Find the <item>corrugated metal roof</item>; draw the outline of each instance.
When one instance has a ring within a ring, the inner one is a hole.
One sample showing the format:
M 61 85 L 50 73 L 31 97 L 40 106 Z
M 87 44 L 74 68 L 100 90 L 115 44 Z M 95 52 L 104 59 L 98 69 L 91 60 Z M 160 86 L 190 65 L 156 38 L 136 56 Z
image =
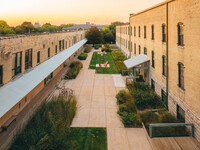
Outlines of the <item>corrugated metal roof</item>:
M 57 68 L 67 59 L 74 53 L 82 46 L 88 41 L 84 38 L 83 40 L 75 44 L 69 48 L 61 52 L 55 56 L 44 62 L 29 72 L 28 72 L 24 74 L 19 78 L 15 80 L 10 82 L 1 88 L 0 89 L 0 118 L 5 114 L 22 99 L 30 92 L 42 81 Z
M 136 56 L 125 61 L 124 62 L 124 63 L 128 69 L 135 67 L 146 62 L 150 61 L 150 59 L 145 55 L 141 54 L 141 55 Z

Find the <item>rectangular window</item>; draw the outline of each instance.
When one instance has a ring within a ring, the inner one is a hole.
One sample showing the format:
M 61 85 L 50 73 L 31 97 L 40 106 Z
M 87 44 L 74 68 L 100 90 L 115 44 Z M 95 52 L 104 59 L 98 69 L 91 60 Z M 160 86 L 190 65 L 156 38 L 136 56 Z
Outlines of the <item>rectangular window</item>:
M 178 45 L 180 46 L 184 46 L 184 40 L 183 29 L 183 25 L 184 24 L 180 23 L 178 25 Z
M 162 73 L 165 77 L 166 75 L 166 58 L 163 54 L 162 59 Z
M 39 65 L 40 61 L 40 51 L 38 51 L 37 54 L 37 62 Z
M 154 40 L 154 25 L 152 25 L 152 40 Z
M 134 53 L 136 56 L 136 44 L 134 44 Z
M 21 103 L 20 102 L 18 106 L 20 110 L 21 107 Z
M 139 25 L 138 31 L 138 35 L 140 38 L 140 27 Z
M 50 48 L 48 48 L 48 58 L 50 58 Z
M 25 70 L 26 70 L 32 67 L 32 49 L 29 49 L 25 51 Z
M 134 36 L 136 36 L 136 27 L 134 27 Z
M 148 48 L 144 47 L 144 55 L 147 55 L 147 49 Z
M 64 50 L 64 40 L 62 40 L 62 50 Z
M 67 48 L 67 40 L 66 42 L 66 50 Z
M 3 66 L 0 66 L 0 85 L 3 84 Z
M 168 102 L 165 91 L 162 89 L 161 90 L 161 99 L 166 108 L 168 109 Z
M 57 54 L 57 44 L 55 47 L 55 54 Z
M 131 53 L 133 49 L 132 43 L 131 41 Z
M 12 55 L 12 75 L 13 77 L 19 74 L 20 72 L 21 74 L 21 70 L 22 56 L 22 52 L 19 52 Z
M 61 51 L 61 39 L 59 42 L 59 51 Z
M 51 73 L 51 74 L 47 76 L 44 80 L 44 85 L 46 85 L 53 77 L 53 73 Z
M 141 53 L 141 48 L 139 44 L 139 56 Z
M 163 23 L 162 28 L 162 42 L 166 42 L 166 27 Z
M 144 26 L 144 37 L 146 40 L 146 26 Z
M 152 67 L 155 68 L 154 55 L 154 51 L 152 51 Z
M 152 78 L 151 80 L 151 88 L 154 92 L 155 90 L 155 82 Z
M 185 123 L 185 112 L 178 104 L 177 106 L 177 120 L 183 123 Z
M 184 90 L 184 66 L 180 61 L 178 64 L 178 84 L 180 88 Z

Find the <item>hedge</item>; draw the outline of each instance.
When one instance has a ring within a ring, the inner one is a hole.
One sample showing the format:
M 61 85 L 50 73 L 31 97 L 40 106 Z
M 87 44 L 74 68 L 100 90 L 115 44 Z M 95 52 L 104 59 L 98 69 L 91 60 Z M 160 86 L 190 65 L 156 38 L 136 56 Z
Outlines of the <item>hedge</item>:
M 87 53 L 91 52 L 92 48 L 91 46 L 87 46 L 84 51 L 86 53 Z
M 75 61 L 71 63 L 69 72 L 65 75 L 65 79 L 75 79 L 79 73 L 81 69 L 83 66 L 81 62 L 79 61 Z
M 88 55 L 87 53 L 81 53 L 78 57 L 79 60 L 86 60 L 86 59 Z

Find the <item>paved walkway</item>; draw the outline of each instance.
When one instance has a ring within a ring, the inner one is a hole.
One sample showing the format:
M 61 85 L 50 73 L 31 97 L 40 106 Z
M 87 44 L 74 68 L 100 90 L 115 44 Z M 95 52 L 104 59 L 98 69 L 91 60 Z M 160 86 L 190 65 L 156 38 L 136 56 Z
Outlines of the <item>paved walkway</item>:
M 107 136 L 108 150 L 150 150 L 151 148 L 149 143 L 147 139 L 143 128 L 125 129 L 117 113 L 118 106 L 117 106 L 115 97 L 118 91 L 125 88 L 124 82 L 121 76 L 119 75 L 99 74 L 95 74 L 95 70 L 88 69 L 90 61 L 92 56 L 92 51 L 88 56 L 87 60 L 83 61 L 83 68 L 75 80 L 70 80 L 66 82 L 65 86 L 74 90 L 77 101 L 78 108 L 77 113 L 72 123 L 71 127 L 107 127 Z

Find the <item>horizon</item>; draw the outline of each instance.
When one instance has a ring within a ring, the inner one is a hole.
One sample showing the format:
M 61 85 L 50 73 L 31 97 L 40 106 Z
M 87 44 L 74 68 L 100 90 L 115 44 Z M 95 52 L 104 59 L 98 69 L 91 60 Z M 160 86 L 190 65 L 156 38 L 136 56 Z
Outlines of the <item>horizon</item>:
M 3 1 L 5 0 L 0 0 L 2 5 L 0 7 L 0 20 L 3 20 L 7 22 L 9 26 L 14 26 L 21 25 L 24 21 L 33 22 L 31 23 L 39 22 L 39 24 L 51 23 L 52 25 L 71 24 L 84 24 L 88 22 L 95 24 L 101 24 L 108 25 L 112 22 L 118 21 L 125 22 L 125 23 L 129 21 L 129 15 L 126 14 L 136 13 L 146 9 L 162 2 L 166 0 L 154 0 L 153 2 L 148 0 L 143 0 L 139 2 L 136 0 L 126 0 L 122 2 L 121 0 L 100 0 L 102 1 L 96 0 L 87 0 L 83 1 L 79 0 L 49 0 L 51 1 L 45 0 L 41 1 L 37 0 L 20 0 L 16 1 L 12 0 Z

